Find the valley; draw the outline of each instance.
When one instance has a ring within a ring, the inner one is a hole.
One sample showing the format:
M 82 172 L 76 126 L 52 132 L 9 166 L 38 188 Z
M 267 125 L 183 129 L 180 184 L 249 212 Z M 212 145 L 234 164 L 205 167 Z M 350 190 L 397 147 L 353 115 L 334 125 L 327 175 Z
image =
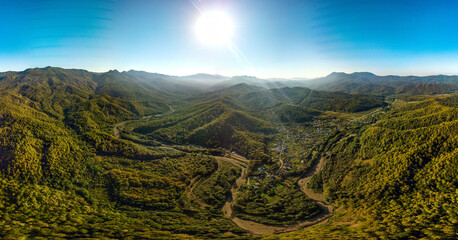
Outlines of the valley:
M 457 94 L 441 92 L 454 88 L 453 78 L 440 77 L 449 85 L 415 88 L 415 92 L 364 93 L 334 92 L 295 86 L 269 89 L 255 84 L 240 83 L 215 89 L 198 89 L 167 77 L 135 71 L 98 73 L 72 69 L 44 68 L 0 74 L 0 81 L 0 217 L 0 238 L 13 239 L 24 237 L 35 239 L 63 238 L 154 239 L 403 239 L 407 236 L 452 239 L 456 236 L 456 206 L 458 130 Z M 352 82 L 351 76 L 334 75 L 330 77 Z M 442 89 L 439 94 L 431 94 L 431 89 Z M 336 81 L 336 87 L 342 87 L 342 81 Z M 402 84 L 395 89 L 405 89 Z

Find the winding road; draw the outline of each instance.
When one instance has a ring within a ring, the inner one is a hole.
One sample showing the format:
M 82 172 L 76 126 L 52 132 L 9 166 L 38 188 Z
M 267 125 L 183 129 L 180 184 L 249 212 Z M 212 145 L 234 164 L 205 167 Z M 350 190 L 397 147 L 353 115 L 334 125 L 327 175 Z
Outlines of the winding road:
M 115 125 L 114 125 L 113 129 L 113 133 L 115 137 L 119 139 L 121 138 L 120 133 L 118 127 L 119 127 L 127 122 L 128 121 L 122 121 L 124 122 L 120 122 Z
M 319 206 L 323 209 L 322 213 L 305 221 L 296 224 L 281 226 L 275 226 L 263 224 L 252 221 L 242 219 L 235 216 L 232 205 L 233 201 L 233 196 L 237 196 L 238 189 L 242 184 L 246 182 L 246 175 L 247 171 L 246 167 L 234 162 L 236 160 L 232 158 L 220 157 L 215 157 L 218 159 L 230 162 L 242 168 L 242 173 L 232 186 L 231 191 L 231 195 L 227 197 L 226 201 L 222 209 L 225 217 L 229 218 L 233 222 L 239 227 L 255 235 L 263 235 L 287 232 L 299 230 L 326 222 L 333 214 L 334 207 L 325 201 L 323 195 L 319 193 L 315 193 L 307 187 L 307 184 L 310 180 L 312 176 L 322 169 L 324 162 L 324 157 L 304 175 L 305 176 L 298 181 L 298 184 L 302 191 L 310 198 L 316 201 Z M 245 158 L 244 161 L 249 162 Z

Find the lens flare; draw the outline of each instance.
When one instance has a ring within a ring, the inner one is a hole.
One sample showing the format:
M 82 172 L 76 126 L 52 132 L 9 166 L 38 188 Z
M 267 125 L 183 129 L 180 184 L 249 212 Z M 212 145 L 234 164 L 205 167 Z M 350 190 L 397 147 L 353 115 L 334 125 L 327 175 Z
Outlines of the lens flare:
M 197 36 L 203 43 L 208 44 L 216 45 L 227 44 L 230 42 L 233 32 L 233 23 L 230 17 L 223 12 L 219 11 L 211 11 L 213 12 L 202 13 L 201 17 L 197 20 L 195 28 L 195 32 Z

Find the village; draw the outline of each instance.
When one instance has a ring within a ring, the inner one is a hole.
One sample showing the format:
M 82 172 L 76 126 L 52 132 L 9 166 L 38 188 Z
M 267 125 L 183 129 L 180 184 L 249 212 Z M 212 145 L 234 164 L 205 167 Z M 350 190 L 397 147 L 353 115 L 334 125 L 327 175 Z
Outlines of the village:
M 270 143 L 269 148 L 272 158 L 272 162 L 260 166 L 252 173 L 247 182 L 253 189 L 258 189 L 260 185 L 268 184 L 274 180 L 278 181 L 289 175 L 298 175 L 307 170 L 311 163 L 314 148 L 321 143 L 333 132 L 348 124 L 349 122 L 336 118 L 330 119 L 317 119 L 311 122 L 304 124 L 295 123 L 285 124 L 278 127 L 279 133 L 274 136 L 274 140 Z

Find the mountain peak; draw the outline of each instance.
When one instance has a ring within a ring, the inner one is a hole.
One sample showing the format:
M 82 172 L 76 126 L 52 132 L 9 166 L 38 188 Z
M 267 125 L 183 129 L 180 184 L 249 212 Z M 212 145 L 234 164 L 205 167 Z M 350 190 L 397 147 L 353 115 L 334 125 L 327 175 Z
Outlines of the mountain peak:
M 332 72 L 332 73 L 326 76 L 325 78 L 332 78 L 344 76 L 349 74 L 342 72 Z
M 376 75 L 370 72 L 355 72 L 350 75 L 352 75 L 360 77 L 376 77 Z

